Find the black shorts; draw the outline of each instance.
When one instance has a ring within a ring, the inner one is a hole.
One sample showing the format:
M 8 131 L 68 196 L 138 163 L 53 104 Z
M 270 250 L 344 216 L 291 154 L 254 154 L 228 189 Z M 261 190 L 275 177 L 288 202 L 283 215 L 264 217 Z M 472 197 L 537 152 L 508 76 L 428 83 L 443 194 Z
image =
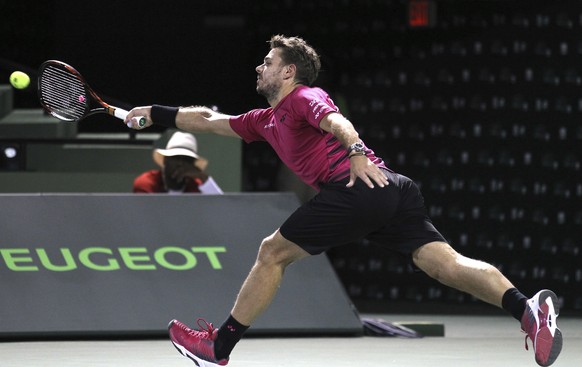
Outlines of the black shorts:
M 297 209 L 281 226 L 280 233 L 287 239 L 295 243 L 312 255 L 321 253 L 333 247 L 355 242 L 365 238 L 387 249 L 409 255 L 418 248 L 428 243 L 436 241 L 447 242 L 434 226 L 427 214 L 423 198 L 417 185 L 410 179 L 400 174 L 384 171 L 389 181 L 389 185 L 383 188 L 376 186 L 372 190 L 359 178 L 351 189 L 345 187 L 349 179 L 322 185 L 320 192 L 312 199 Z

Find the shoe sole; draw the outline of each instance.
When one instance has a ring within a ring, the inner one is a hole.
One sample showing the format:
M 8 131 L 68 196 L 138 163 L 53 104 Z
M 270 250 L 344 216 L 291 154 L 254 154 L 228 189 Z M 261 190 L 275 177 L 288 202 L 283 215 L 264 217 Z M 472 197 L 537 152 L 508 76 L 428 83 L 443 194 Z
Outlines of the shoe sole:
M 539 331 L 536 337 L 536 346 L 539 339 L 540 340 L 551 342 L 551 346 L 549 355 L 547 361 L 539 361 L 536 357 L 536 361 L 539 365 L 544 367 L 549 366 L 555 362 L 561 351 L 563 342 L 562 338 L 562 334 L 560 330 L 557 326 L 557 318 L 559 314 L 559 308 L 558 299 L 554 292 L 548 290 L 544 290 L 539 292 L 539 296 L 537 302 L 534 301 L 530 307 L 535 310 L 542 309 L 543 313 L 548 315 L 547 322 L 547 326 Z M 537 325 L 540 325 L 537 312 L 534 313 L 536 319 Z

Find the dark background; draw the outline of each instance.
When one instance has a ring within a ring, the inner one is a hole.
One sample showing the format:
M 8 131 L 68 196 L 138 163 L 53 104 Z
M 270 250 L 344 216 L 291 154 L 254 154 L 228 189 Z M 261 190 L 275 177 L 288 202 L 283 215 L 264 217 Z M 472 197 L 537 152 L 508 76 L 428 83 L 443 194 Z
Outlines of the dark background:
M 553 288 L 561 297 L 566 313 L 582 312 L 582 268 L 580 261 L 582 214 L 581 146 L 582 82 L 582 4 L 578 1 L 451 1 L 429 1 L 428 26 L 413 27 L 422 16 L 410 12 L 411 0 L 246 1 L 150 1 L 131 3 L 116 1 L 45 1 L 36 3 L 0 0 L 0 80 L 7 80 L 10 72 L 16 68 L 32 73 L 45 59 L 58 59 L 74 65 L 97 91 L 123 107 L 156 103 L 175 105 L 214 104 L 227 113 L 236 114 L 267 105 L 254 91 L 255 69 L 269 49 L 266 42 L 273 33 L 303 36 L 321 53 L 323 68 L 318 84 L 326 89 L 358 129 L 362 138 L 397 171 L 415 179 L 423 190 L 429 212 L 437 227 L 460 252 L 495 264 L 529 296 L 541 288 Z M 404 259 L 382 253 L 364 240 L 361 247 L 344 247 L 328 254 L 355 304 L 363 311 L 470 311 L 487 312 L 495 310 L 459 292 L 448 289 L 411 270 Z M 256 143 L 244 146 L 244 191 L 275 191 L 280 189 L 281 165 L 268 146 Z M 80 125 L 81 131 L 125 131 L 116 119 L 94 117 Z M 16 107 L 38 107 L 34 88 L 15 92 Z

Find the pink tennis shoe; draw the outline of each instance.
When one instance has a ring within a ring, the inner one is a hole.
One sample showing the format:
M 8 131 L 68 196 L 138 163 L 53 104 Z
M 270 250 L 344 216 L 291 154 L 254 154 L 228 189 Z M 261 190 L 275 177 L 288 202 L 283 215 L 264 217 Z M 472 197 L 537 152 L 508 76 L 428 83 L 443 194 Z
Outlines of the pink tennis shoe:
M 522 317 L 521 324 L 522 329 L 526 334 L 526 340 L 525 347 L 528 351 L 527 337 L 532 341 L 535 354 L 535 360 L 541 366 L 549 366 L 554 363 L 561 351 L 562 347 L 562 334 L 560 330 L 557 326 L 557 319 L 559 312 L 558 298 L 551 290 L 542 290 L 533 297 L 527 300 L 526 309 Z
M 224 366 L 228 364 L 229 359 L 223 359 L 219 360 L 215 357 L 214 346 L 214 341 L 216 338 L 218 330 L 214 328 L 212 324 L 202 319 L 198 319 L 198 325 L 201 330 L 192 330 L 184 324 L 177 320 L 172 320 L 168 326 L 169 335 L 172 343 L 179 352 L 193 361 L 199 367 L 209 367 Z

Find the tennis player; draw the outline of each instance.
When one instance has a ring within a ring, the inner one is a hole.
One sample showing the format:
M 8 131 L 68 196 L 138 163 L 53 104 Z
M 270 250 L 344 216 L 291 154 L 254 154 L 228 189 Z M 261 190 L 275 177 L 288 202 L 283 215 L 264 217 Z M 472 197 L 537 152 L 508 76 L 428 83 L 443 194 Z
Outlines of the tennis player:
M 277 230 L 261 242 L 256 261 L 240 290 L 230 314 L 218 329 L 200 318 L 198 322 L 200 330 L 193 330 L 178 320 L 172 320 L 169 325 L 170 339 L 178 350 L 201 366 L 226 366 L 232 350 L 252 323 L 270 304 L 281 282 L 285 269 L 289 264 L 311 255 L 317 255 L 331 248 L 367 238 L 380 246 L 409 256 L 415 266 L 443 284 L 468 293 L 486 302 L 506 310 L 521 323 L 522 329 L 532 341 L 536 363 L 546 367 L 556 360 L 562 348 L 562 335 L 556 324 L 558 305 L 556 294 L 549 290 L 542 290 L 529 299 L 492 265 L 463 256 L 453 249 L 434 226 L 428 216 L 419 188 L 412 180 L 389 169 L 359 137 L 351 122 L 344 117 L 325 91 L 312 86 L 321 67 L 317 52 L 301 38 L 276 35 L 270 39 L 270 50 L 257 70 L 256 91 L 267 99 L 270 108 L 253 110 L 237 116 L 231 116 L 203 107 L 178 108 L 156 105 L 132 109 L 125 121 L 130 128 L 140 129 L 134 116 L 146 116 L 146 127 L 155 124 L 178 128 L 192 133 L 209 132 L 242 139 L 246 142 L 265 141 L 271 145 L 284 163 L 308 184 L 317 189 L 318 194 L 295 211 Z

